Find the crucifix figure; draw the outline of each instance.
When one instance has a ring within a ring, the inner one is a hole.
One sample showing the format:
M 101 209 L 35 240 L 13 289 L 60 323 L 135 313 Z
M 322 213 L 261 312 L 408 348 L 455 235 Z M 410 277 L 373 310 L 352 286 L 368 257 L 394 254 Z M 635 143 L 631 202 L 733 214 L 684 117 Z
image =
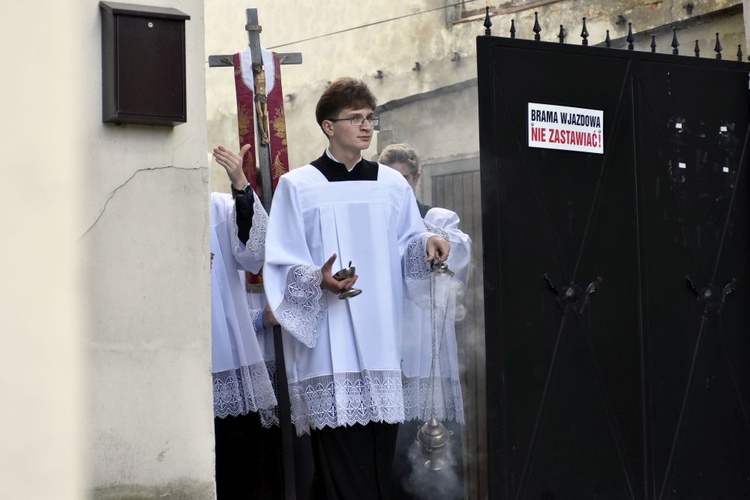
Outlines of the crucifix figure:
M 268 145 L 269 141 L 268 130 L 268 111 L 266 89 L 266 81 L 265 70 L 262 64 L 254 63 L 252 65 L 254 83 L 255 89 L 254 98 L 260 136 L 262 145 Z

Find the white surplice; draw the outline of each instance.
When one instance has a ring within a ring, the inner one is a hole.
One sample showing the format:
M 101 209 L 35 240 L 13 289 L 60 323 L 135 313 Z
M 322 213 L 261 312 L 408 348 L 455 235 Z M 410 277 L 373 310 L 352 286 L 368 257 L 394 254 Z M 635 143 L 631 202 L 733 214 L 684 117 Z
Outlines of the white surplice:
M 349 181 L 329 182 L 316 167 L 309 165 L 288 172 L 280 178 L 274 198 L 267 235 L 264 285 L 269 304 L 283 328 L 283 342 L 293 421 L 300 436 L 312 428 L 334 427 L 372 422 L 398 423 L 404 420 L 401 361 L 401 346 L 404 273 L 425 276 L 429 268 L 426 258 L 426 241 L 430 234 L 426 232 L 412 190 L 399 173 L 383 165 L 379 165 L 377 181 Z M 362 289 L 362 295 L 340 301 L 335 294 L 321 289 L 321 267 L 334 252 L 337 256 L 333 271 L 347 266 L 351 260 L 359 278 L 354 287 Z
M 238 270 L 258 271 L 263 263 L 266 231 L 268 218 L 258 198 L 254 195 L 252 226 L 247 244 L 239 241 L 234 199 L 228 194 L 211 192 L 210 227 L 210 251 L 214 255 L 211 268 L 212 320 L 212 369 L 214 404 L 214 415 L 220 418 L 243 415 L 253 411 L 271 408 L 277 404 L 274 392 L 258 342 L 247 303 L 245 285 Z
M 276 364 L 274 338 L 274 331 L 273 327 L 264 327 L 259 330 L 256 327 L 256 336 L 261 354 L 264 358 L 267 370 L 275 393 L 277 389 Z M 263 311 L 267 303 L 267 300 L 262 290 L 262 284 L 260 290 L 248 291 L 246 294 L 247 302 L 252 322 L 256 326 L 256 320 L 263 315 Z M 280 425 L 278 406 L 268 409 L 261 409 L 258 411 L 263 427 L 269 428 Z M 244 284 L 245 279 L 245 275 L 242 271 L 239 275 Z
M 416 297 L 412 294 L 406 294 L 404 310 L 404 330 L 414 333 L 403 337 L 403 359 L 405 420 L 426 420 L 434 415 L 442 420 L 453 420 L 463 424 L 464 418 L 455 327 L 457 316 L 461 316 L 460 298 L 468 280 L 472 239 L 458 228 L 460 220 L 456 213 L 446 209 L 433 207 L 424 216 L 425 225 L 431 233 L 438 234 L 450 243 L 451 252 L 445 263 L 453 273 L 453 277 L 435 276 L 431 284 L 435 287 L 431 304 L 429 291 L 423 286 Z M 433 347 L 437 356 L 433 357 Z

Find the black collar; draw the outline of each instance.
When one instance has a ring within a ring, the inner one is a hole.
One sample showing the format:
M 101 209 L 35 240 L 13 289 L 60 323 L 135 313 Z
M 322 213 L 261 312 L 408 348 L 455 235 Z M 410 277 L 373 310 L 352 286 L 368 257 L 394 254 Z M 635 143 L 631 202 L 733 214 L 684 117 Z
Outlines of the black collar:
M 322 156 L 310 163 L 315 167 L 324 175 L 329 182 L 344 181 L 376 181 L 378 176 L 378 163 L 366 160 L 363 158 L 353 167 L 351 171 L 348 171 L 345 165 L 333 160 L 324 152 Z

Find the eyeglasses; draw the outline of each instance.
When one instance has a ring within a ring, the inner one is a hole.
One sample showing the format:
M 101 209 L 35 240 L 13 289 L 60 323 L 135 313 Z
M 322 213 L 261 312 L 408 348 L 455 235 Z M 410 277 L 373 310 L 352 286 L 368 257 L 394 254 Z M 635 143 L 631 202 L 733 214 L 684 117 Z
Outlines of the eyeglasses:
M 379 122 L 379 117 L 372 115 L 365 116 L 357 115 L 347 117 L 343 118 L 329 118 L 328 121 L 335 122 L 341 121 L 348 120 L 353 127 L 361 127 L 365 121 L 369 121 L 373 126 L 377 126 Z

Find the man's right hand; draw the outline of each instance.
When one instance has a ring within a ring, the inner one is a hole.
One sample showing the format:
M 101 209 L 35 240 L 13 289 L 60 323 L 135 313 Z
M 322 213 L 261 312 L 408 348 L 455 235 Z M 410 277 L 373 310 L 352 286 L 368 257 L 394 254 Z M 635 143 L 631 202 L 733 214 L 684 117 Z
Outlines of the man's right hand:
M 333 277 L 332 266 L 338 256 L 334 253 L 321 268 L 322 277 L 321 288 L 325 289 L 337 294 L 349 289 L 353 287 L 358 277 L 357 275 L 347 278 L 339 280 Z
M 243 190 L 248 182 L 242 168 L 243 160 L 244 156 L 250 148 L 250 144 L 246 144 L 241 149 L 238 155 L 223 146 L 219 146 L 213 150 L 213 155 L 216 160 L 226 171 L 232 186 L 237 190 Z

